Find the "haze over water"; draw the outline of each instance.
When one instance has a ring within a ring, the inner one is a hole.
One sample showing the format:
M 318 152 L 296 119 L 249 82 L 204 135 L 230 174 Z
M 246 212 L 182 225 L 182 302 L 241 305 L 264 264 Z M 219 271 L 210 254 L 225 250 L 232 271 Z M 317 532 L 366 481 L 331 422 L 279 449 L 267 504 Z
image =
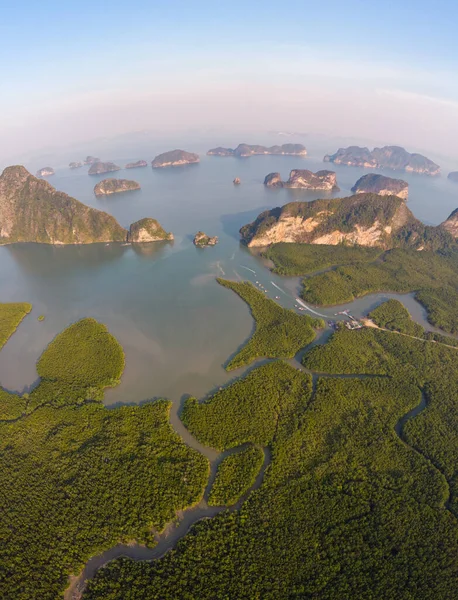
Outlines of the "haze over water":
M 239 242 L 238 230 L 264 210 L 295 200 L 310 200 L 326 195 L 318 192 L 267 189 L 261 184 L 266 174 L 278 170 L 285 179 L 292 168 L 307 168 L 314 171 L 325 168 L 336 170 L 341 196 L 349 195 L 351 187 L 360 176 L 372 171 L 323 163 L 319 159 L 275 156 L 262 156 L 245 159 L 206 157 L 201 154 L 201 164 L 194 166 L 162 170 L 134 169 L 101 176 L 87 176 L 88 166 L 72 171 L 67 168 L 57 169 L 49 183 L 86 204 L 109 212 L 125 227 L 143 217 L 153 217 L 175 235 L 175 242 L 125 246 L 119 244 L 57 247 L 33 244 L 23 244 L 0 247 L 0 282 L 3 301 L 27 301 L 33 303 L 33 310 L 2 350 L 0 365 L 0 383 L 8 390 L 23 391 L 37 379 L 35 364 L 42 351 L 58 332 L 81 317 L 93 317 L 106 324 L 122 345 L 126 355 L 126 366 L 121 385 L 106 394 L 106 403 L 137 402 L 159 396 L 178 400 L 184 393 L 202 397 L 239 373 L 225 373 L 223 365 L 252 332 L 253 324 L 248 308 L 235 294 L 217 284 L 214 277 L 239 278 L 262 282 L 270 297 L 280 296 L 279 301 L 288 308 L 293 308 L 298 279 L 276 277 Z M 405 178 L 410 185 L 408 205 L 416 217 L 429 224 L 440 224 L 458 205 L 458 187 L 445 179 L 391 172 L 385 172 L 389 176 Z M 110 176 L 137 180 L 143 186 L 140 191 L 101 198 L 94 197 L 93 187 L 100 180 Z M 199 249 L 193 246 L 192 237 L 199 230 L 220 237 L 217 247 Z M 102 156 L 122 166 L 132 160 L 153 156 Z M 355 314 L 364 312 L 374 299 L 357 301 L 353 307 Z M 234 187 L 232 180 L 238 175 L 243 184 Z M 282 294 L 270 282 L 277 283 L 286 293 Z M 36 320 L 40 313 L 46 316 L 44 323 Z M 323 314 L 332 315 L 334 311 L 328 308 Z

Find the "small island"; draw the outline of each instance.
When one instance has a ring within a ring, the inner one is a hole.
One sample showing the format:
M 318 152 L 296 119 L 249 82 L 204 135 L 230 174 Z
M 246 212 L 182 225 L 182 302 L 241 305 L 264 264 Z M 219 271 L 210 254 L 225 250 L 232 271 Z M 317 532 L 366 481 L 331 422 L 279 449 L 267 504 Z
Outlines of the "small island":
M 207 236 L 204 232 L 200 231 L 195 235 L 193 242 L 197 247 L 201 247 L 212 246 L 216 245 L 218 242 L 218 237 L 214 236 L 214 237 Z
M 50 167 L 45 167 L 37 171 L 36 176 L 39 177 L 46 177 L 54 175 L 55 173 L 54 169 Z
M 456 172 L 450 172 L 448 175 L 448 179 L 453 182 L 456 183 L 458 183 L 458 171 L 454 171 Z
M 177 167 L 192 164 L 198 163 L 200 160 L 198 154 L 192 153 L 178 149 L 163 153 L 155 157 L 151 164 L 153 168 Z
M 371 173 L 361 177 L 352 188 L 351 191 L 358 194 L 361 193 L 374 193 L 380 195 L 394 195 L 404 199 L 408 199 L 408 183 L 404 180 L 387 177 L 383 175 Z
M 241 179 L 239 177 L 235 177 L 237 178 L 234 178 L 233 183 L 235 185 L 240 185 L 241 183 Z
M 147 162 L 144 160 L 139 160 L 139 161 L 126 164 L 125 167 L 125 169 L 132 169 L 136 168 L 147 167 Z
M 94 192 L 96 196 L 107 195 L 129 191 L 141 189 L 140 183 L 132 180 L 122 179 L 108 178 L 110 179 L 105 179 L 97 183 L 94 188 Z
M 84 161 L 84 164 L 87 165 L 93 164 L 99 162 L 100 162 L 100 158 L 88 155 Z
M 307 149 L 301 144 L 290 144 L 276 145 L 269 147 L 258 145 L 243 144 L 238 145 L 235 149 L 222 147 L 210 149 L 207 153 L 208 156 L 229 157 L 229 156 L 238 157 L 247 157 L 255 155 L 280 155 L 303 156 L 307 156 Z
M 70 162 L 69 164 L 69 168 L 71 169 L 75 169 L 79 168 L 83 166 L 83 163 L 80 161 L 76 162 Z
M 324 170 L 314 173 L 308 170 L 291 170 L 289 178 L 285 183 L 281 178 L 280 173 L 271 173 L 267 175 L 264 181 L 264 185 L 271 188 L 280 187 L 294 188 L 314 190 L 335 191 L 339 191 L 336 179 L 336 173 L 332 171 Z
M 403 148 L 398 146 L 387 146 L 380 148 L 375 148 L 371 151 L 366 147 L 351 146 L 347 148 L 340 148 L 336 153 L 329 155 L 325 155 L 324 162 L 331 162 L 338 164 L 368 168 L 385 168 L 395 170 L 425 174 L 431 176 L 435 176 L 440 174 L 440 167 L 435 163 L 423 155 L 416 153 L 410 153 Z
M 89 175 L 95 175 L 118 171 L 122 168 L 112 162 L 94 162 L 90 168 L 88 172 Z
M 172 233 L 166 232 L 156 219 L 150 218 L 144 218 L 130 225 L 129 231 L 127 237 L 127 241 L 133 243 L 145 243 L 161 241 L 171 241 L 175 238 Z

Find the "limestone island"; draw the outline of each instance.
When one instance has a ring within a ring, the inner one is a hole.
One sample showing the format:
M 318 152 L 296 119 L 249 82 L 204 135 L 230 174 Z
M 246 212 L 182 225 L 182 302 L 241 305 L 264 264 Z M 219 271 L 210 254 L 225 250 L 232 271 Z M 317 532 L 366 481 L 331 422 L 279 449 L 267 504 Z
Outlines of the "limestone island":
M 88 172 L 89 175 L 95 175 L 118 171 L 122 168 L 111 162 L 94 162 L 91 166 Z
M 261 213 L 255 221 L 242 227 L 240 233 L 243 241 L 250 247 L 264 247 L 277 243 L 301 243 L 323 245 L 357 245 L 387 249 L 405 247 L 417 250 L 433 250 L 438 240 L 445 244 L 454 245 L 454 238 L 458 237 L 458 209 L 442 224 L 436 227 L 427 226 L 415 218 L 403 199 L 397 196 L 384 196 L 367 193 L 361 193 L 345 198 L 321 199 L 310 202 L 295 202 Z
M 133 180 L 121 179 L 109 178 L 101 181 L 96 184 L 94 188 L 94 192 L 96 196 L 107 195 L 124 192 L 128 191 L 142 189 L 139 183 Z
M 132 169 L 136 168 L 147 167 L 147 162 L 144 160 L 139 160 L 139 161 L 131 163 L 129 163 L 125 165 L 125 169 Z
M 79 161 L 77 162 L 70 162 L 69 164 L 69 168 L 71 169 L 75 169 L 79 168 L 83 166 L 83 163 Z
M 127 232 L 111 215 L 87 206 L 66 194 L 57 190 L 45 180 L 34 177 L 22 166 L 10 166 L 5 169 L 0 177 L 0 245 L 18 242 L 31 242 L 51 244 L 86 244 L 96 242 L 126 241 Z
M 336 172 L 325 170 L 318 171 L 314 173 L 308 170 L 292 170 L 288 180 L 283 182 L 279 173 L 271 173 L 267 175 L 264 181 L 264 185 L 268 187 L 279 187 L 296 188 L 314 190 L 337 191 L 341 188 L 337 187 Z
M 177 167 L 186 165 L 191 164 L 199 163 L 200 160 L 198 155 L 194 153 L 187 152 L 182 150 L 177 149 L 175 150 L 163 153 L 155 157 L 151 164 L 153 168 Z
M 238 145 L 235 149 L 222 147 L 210 149 L 207 153 L 208 156 L 213 156 L 226 157 L 230 156 L 239 157 L 247 157 L 255 155 L 280 155 L 303 156 L 307 156 L 307 149 L 301 144 L 290 144 L 276 145 L 269 147 L 258 145 L 243 144 Z
M 100 158 L 95 157 L 88 155 L 84 161 L 84 165 L 88 165 L 100 162 Z
M 356 194 L 363 193 L 374 193 L 380 195 L 394 195 L 404 199 L 408 199 L 408 183 L 404 180 L 387 177 L 383 175 L 371 173 L 363 176 L 358 180 L 352 188 L 351 191 Z
M 411 172 L 435 176 L 440 174 L 440 167 L 435 163 L 426 157 L 420 154 L 407 152 L 404 148 L 397 146 L 387 146 L 380 148 L 375 148 L 371 151 L 366 147 L 351 146 L 347 148 L 340 148 L 335 154 L 329 155 L 325 155 L 324 162 L 331 162 L 338 164 L 368 168 L 385 168 L 395 170 Z
M 453 182 L 458 183 L 458 171 L 454 171 L 456 172 L 450 172 L 448 175 L 448 179 L 452 181 Z
M 240 185 L 241 183 L 241 179 L 239 177 L 235 177 L 237 178 L 234 178 L 233 183 L 235 185 Z
M 133 243 L 145 243 L 161 241 L 172 241 L 174 238 L 173 234 L 165 231 L 159 223 L 158 221 L 152 218 L 144 218 L 131 224 L 128 232 L 127 241 Z
M 55 173 L 54 169 L 50 167 L 45 167 L 37 171 L 36 176 L 39 177 L 46 177 L 54 175 Z
M 211 237 L 207 235 L 203 232 L 199 231 L 195 236 L 193 242 L 197 247 L 201 247 L 212 246 L 216 245 L 218 242 L 218 237 L 214 236 L 215 237 Z

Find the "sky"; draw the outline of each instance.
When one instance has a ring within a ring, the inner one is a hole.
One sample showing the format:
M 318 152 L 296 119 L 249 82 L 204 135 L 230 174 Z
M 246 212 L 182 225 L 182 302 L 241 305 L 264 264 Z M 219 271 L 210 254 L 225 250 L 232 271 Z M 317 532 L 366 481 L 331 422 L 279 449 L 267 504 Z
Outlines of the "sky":
M 172 136 L 214 132 L 219 135 L 261 131 L 287 131 L 372 140 L 378 143 L 398 143 L 410 149 L 430 151 L 458 159 L 458 4 L 453 0 L 392 0 L 264 1 L 146 1 L 74 2 L 24 0 L 20 3 L 2 0 L 0 18 L 0 156 L 15 155 L 27 151 L 68 145 L 92 139 L 148 130 Z

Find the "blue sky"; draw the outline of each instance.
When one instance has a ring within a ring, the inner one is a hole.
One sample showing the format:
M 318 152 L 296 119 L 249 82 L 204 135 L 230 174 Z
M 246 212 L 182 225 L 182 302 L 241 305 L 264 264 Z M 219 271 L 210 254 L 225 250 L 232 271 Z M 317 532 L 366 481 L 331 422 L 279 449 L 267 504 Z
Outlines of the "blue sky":
M 23 1 L 19 4 L 3 0 L 0 23 L 0 108 L 3 116 L 0 133 L 16 145 L 58 143 L 60 133 L 76 139 L 143 128 L 178 129 L 190 122 L 200 127 L 232 126 L 280 129 L 297 125 L 298 130 L 334 131 L 338 134 L 356 130 L 357 135 L 379 138 L 382 132 L 405 139 L 412 130 L 412 144 L 438 147 L 448 134 L 447 122 L 458 121 L 458 4 L 451 1 L 335 1 L 321 2 L 293 1 L 178 1 L 46 2 Z M 454 143 L 449 140 L 450 152 L 454 152 Z

